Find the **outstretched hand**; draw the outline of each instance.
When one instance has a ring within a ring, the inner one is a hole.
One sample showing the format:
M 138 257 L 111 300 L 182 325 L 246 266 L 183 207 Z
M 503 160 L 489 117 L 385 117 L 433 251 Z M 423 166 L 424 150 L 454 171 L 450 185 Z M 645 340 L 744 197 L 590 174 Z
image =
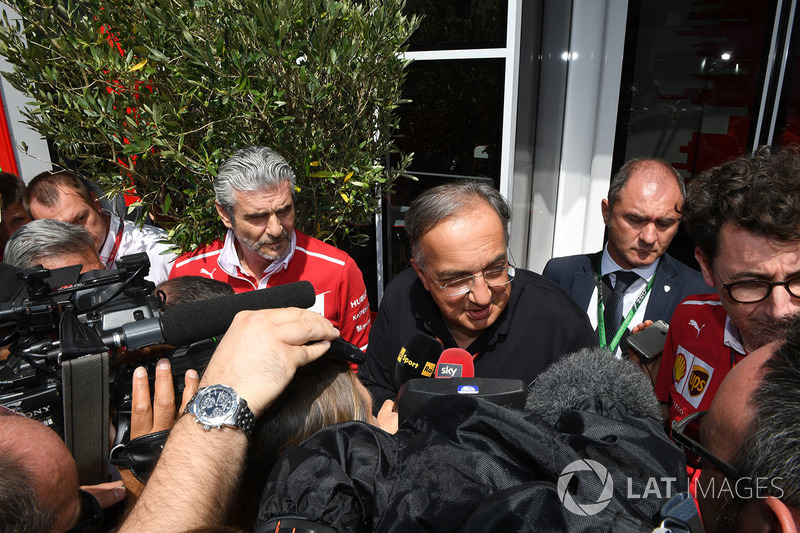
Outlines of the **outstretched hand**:
M 185 375 L 184 388 L 179 410 L 175 402 L 175 394 L 170 363 L 168 359 L 160 359 L 156 365 L 153 401 L 151 403 L 150 386 L 147 371 L 145 367 L 138 367 L 134 372 L 132 384 L 131 439 L 144 435 L 171 428 L 187 403 L 196 392 L 199 384 L 199 374 L 194 370 L 188 370 Z
M 202 378 L 201 385 L 225 384 L 233 388 L 246 402 L 257 419 L 283 391 L 294 376 L 297 369 L 322 356 L 330 347 L 330 341 L 339 336 L 339 331 L 321 315 L 309 310 L 294 308 L 283 308 L 254 311 L 243 311 L 237 314 L 230 327 L 217 348 Z
M 206 431 L 185 417 L 179 420 L 166 443 L 161 459 L 154 470 L 140 499 L 119 531 L 123 533 L 174 531 L 221 523 L 238 485 L 249 441 L 243 432 L 233 429 Z M 297 369 L 320 357 L 329 349 L 331 340 L 339 336 L 339 331 L 318 313 L 298 308 L 238 312 L 207 366 L 200 384 L 204 386 L 223 384 L 232 387 L 246 402 L 257 419 L 284 390 L 294 376 Z

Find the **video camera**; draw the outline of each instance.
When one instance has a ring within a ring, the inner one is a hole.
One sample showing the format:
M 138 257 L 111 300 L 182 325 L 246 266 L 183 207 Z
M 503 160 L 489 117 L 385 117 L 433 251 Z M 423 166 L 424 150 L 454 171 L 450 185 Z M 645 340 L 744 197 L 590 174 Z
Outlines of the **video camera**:
M 158 341 L 151 333 L 153 320 L 161 316 L 161 303 L 153 293 L 156 285 L 144 279 L 149 271 L 149 260 L 145 252 L 119 258 L 116 270 L 97 270 L 80 274 L 80 265 L 51 270 L 40 266 L 16 272 L 4 272 L 4 284 L 17 284 L 12 290 L 17 296 L 10 302 L 0 305 L 0 329 L 6 333 L 0 341 L 0 346 L 9 346 L 9 357 L 0 363 L 0 404 L 29 418 L 38 419 L 65 437 L 62 372 L 65 363 L 93 354 L 106 353 L 109 361 L 108 391 L 111 413 L 115 418 L 117 427 L 116 443 L 128 438 L 129 430 L 132 376 L 135 365 L 121 365 L 122 355 Z M 183 373 L 187 368 L 204 369 L 215 348 L 214 341 L 205 341 L 163 353 L 172 360 L 176 389 L 181 390 Z M 142 331 L 137 331 L 138 324 L 147 325 Z M 143 364 L 154 366 L 154 359 Z
M 143 364 L 135 359 L 138 349 L 158 345 L 176 347 L 170 356 L 176 393 L 181 395 L 184 371 L 191 367 L 202 373 L 217 346 L 213 337 L 223 335 L 240 311 L 290 307 L 308 308 L 314 304 L 316 296 L 312 283 L 300 281 L 261 290 L 215 297 L 200 301 L 175 304 L 164 311 L 152 293 L 155 285 L 143 279 L 149 269 L 149 261 L 144 253 L 119 259 L 117 270 L 80 273 L 80 266 L 50 271 L 40 267 L 19 272 L 0 263 L 0 293 L 11 294 L 10 302 L 0 305 L 0 333 L 7 332 L 0 342 L 0 347 L 10 346 L 10 356 L 0 363 L 0 404 L 25 416 L 42 421 L 60 433 L 76 460 L 82 484 L 102 483 L 107 471 L 109 417 L 115 417 L 116 430 L 115 446 L 128 440 L 130 423 L 132 367 L 126 363 Z M 327 355 L 357 364 L 363 362 L 364 354 L 355 346 L 339 338 L 332 341 Z M 146 365 L 157 364 L 152 358 Z

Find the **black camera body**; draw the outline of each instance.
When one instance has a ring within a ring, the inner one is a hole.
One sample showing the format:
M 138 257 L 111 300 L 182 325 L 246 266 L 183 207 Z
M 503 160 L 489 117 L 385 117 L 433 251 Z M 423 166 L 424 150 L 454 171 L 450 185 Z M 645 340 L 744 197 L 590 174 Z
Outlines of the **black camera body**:
M 115 421 L 116 432 L 112 447 L 128 441 L 130 436 L 130 427 L 132 403 L 132 383 L 133 373 L 136 367 L 143 366 L 147 369 L 150 384 L 151 400 L 155 390 L 155 368 L 159 358 L 153 358 L 139 361 L 135 364 L 121 366 L 111 375 L 110 392 L 110 400 Z M 176 404 L 179 403 L 184 389 L 184 375 L 187 370 L 193 369 L 202 374 L 211 358 L 219 341 L 213 337 L 196 343 L 166 352 L 160 355 L 170 358 L 171 368 Z
M 63 435 L 63 415 L 60 383 L 56 377 L 40 371 L 26 362 L 21 362 L 16 371 L 5 366 L 0 367 L 0 375 L 2 379 L 0 383 L 0 405 L 12 410 L 26 417 L 35 419 L 54 429 L 58 434 Z
M 115 270 L 97 270 L 80 274 L 80 265 L 50 271 L 39 267 L 16 272 L 18 280 L 6 279 L 6 283 L 19 283 L 18 297 L 11 302 L 0 304 L 0 327 L 8 331 L 0 345 L 10 345 L 10 355 L 0 365 L 0 405 L 33 419 L 39 420 L 64 436 L 64 416 L 61 366 L 64 362 L 92 354 L 108 352 L 112 370 L 109 377 L 111 406 L 111 413 L 130 411 L 132 366 L 115 366 L 114 361 L 126 348 L 124 330 L 133 324 L 160 317 L 160 307 L 157 298 L 153 296 L 154 284 L 144 279 L 149 271 L 149 258 L 143 253 L 121 257 Z M 127 438 L 127 424 L 125 423 L 119 438 Z M 195 352 L 189 364 L 201 364 Z M 213 351 L 212 347 L 204 356 L 206 365 Z

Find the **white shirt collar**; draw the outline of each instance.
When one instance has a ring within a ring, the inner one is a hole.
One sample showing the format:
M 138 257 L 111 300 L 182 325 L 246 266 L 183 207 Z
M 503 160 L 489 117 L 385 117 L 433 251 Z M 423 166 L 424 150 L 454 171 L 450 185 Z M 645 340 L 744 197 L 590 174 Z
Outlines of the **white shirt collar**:
M 612 274 L 619 270 L 626 270 L 621 267 L 613 260 L 608 252 L 608 244 L 606 244 L 603 251 L 601 263 L 601 275 L 604 276 L 608 274 Z M 636 273 L 645 280 L 649 280 L 656 271 L 660 261 L 660 256 L 651 264 L 647 266 L 632 269 L 631 271 Z
M 733 322 L 726 314 L 726 319 L 724 333 L 723 344 L 740 354 L 745 354 L 747 353 L 740 339 L 741 339 L 740 333 L 737 326 Z
M 112 266 L 107 264 L 108 259 L 115 245 L 117 233 L 119 229 L 121 221 L 119 217 L 103 209 L 104 214 L 109 216 L 109 223 L 106 238 L 99 252 L 99 255 L 102 261 L 110 268 Z
M 218 258 L 218 264 L 227 274 L 234 276 L 238 276 L 244 272 L 235 246 L 236 238 L 233 230 L 229 228 L 225 238 L 222 250 Z M 269 264 L 262 274 L 262 278 L 266 277 L 274 273 L 287 268 L 295 252 L 296 246 L 296 232 L 292 231 L 291 241 L 289 247 L 289 253 L 280 261 L 274 261 Z

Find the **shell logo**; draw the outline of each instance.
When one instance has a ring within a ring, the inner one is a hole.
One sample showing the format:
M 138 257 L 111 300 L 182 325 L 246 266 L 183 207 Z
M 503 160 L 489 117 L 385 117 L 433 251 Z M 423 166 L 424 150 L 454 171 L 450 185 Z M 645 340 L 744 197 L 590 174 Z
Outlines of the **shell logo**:
M 680 382 L 683 378 L 685 376 L 687 364 L 684 354 L 679 354 L 676 358 L 674 362 L 673 369 L 673 378 L 676 383 Z

